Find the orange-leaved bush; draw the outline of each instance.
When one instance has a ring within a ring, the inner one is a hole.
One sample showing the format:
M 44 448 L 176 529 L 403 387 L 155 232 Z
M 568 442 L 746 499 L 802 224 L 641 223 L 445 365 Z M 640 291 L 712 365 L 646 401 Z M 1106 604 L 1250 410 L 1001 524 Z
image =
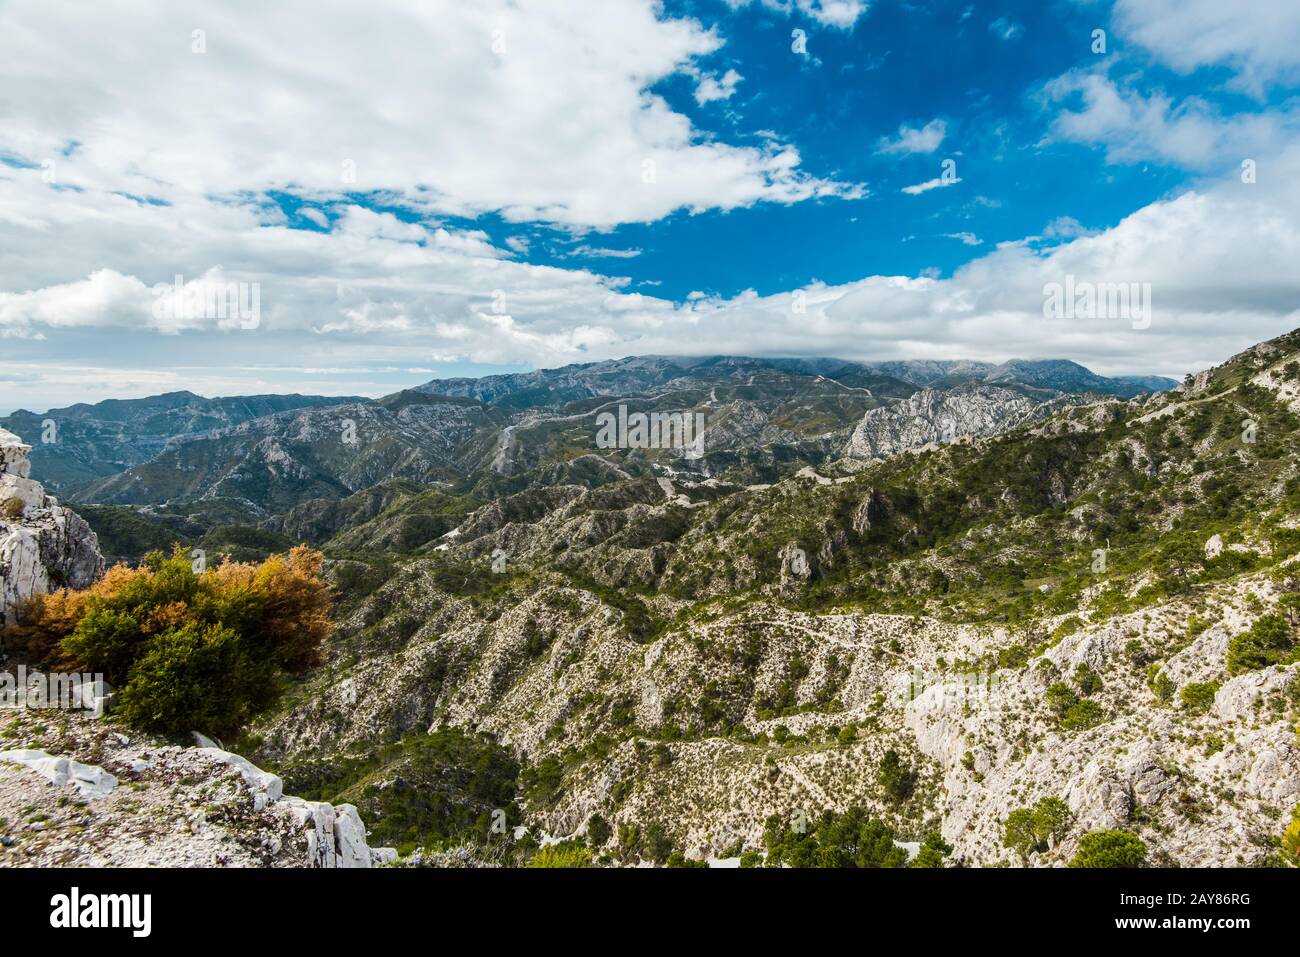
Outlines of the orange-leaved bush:
M 82 591 L 64 590 L 36 597 L 21 610 L 20 621 L 6 636 L 16 651 L 34 664 L 65 671 L 102 673 L 118 690 L 118 708 L 127 722 L 147 730 L 171 734 L 194 730 L 220 735 L 236 733 L 246 721 L 272 704 L 286 675 L 299 675 L 320 662 L 321 645 L 331 628 L 331 589 L 321 576 L 322 555 L 302 545 L 258 564 L 229 562 L 199 573 L 178 547 L 170 556 L 152 552 L 138 568 L 116 565 L 96 584 Z

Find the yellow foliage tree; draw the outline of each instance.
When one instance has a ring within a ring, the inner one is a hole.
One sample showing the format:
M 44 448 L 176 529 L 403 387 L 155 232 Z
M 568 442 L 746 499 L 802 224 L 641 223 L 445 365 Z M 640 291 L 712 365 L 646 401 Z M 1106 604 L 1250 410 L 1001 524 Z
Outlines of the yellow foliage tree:
M 196 571 L 179 547 L 170 556 L 152 552 L 139 567 L 115 566 L 89 589 L 38 595 L 20 610 L 19 623 L 6 633 L 7 645 L 30 663 L 60 670 L 101 673 L 119 690 L 119 704 L 128 721 L 149 730 L 171 733 L 196 730 L 227 735 L 274 701 L 283 674 L 301 674 L 320 663 L 322 643 L 331 630 L 331 589 L 321 576 L 323 555 L 303 545 L 259 563 L 224 562 L 212 570 Z

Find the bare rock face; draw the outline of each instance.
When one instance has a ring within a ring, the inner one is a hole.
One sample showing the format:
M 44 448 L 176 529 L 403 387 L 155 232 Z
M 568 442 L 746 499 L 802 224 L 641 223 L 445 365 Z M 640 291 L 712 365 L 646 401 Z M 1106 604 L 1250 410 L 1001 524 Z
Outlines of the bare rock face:
M 882 458 L 910 449 L 956 441 L 964 437 L 986 437 L 1004 432 L 1035 419 L 1043 405 L 1014 390 L 983 385 L 945 390 L 921 390 L 902 402 L 868 411 L 855 428 L 843 454 L 851 458 Z
M 0 727 L 0 838 L 0 867 L 252 867 L 367 868 L 385 866 L 397 858 L 396 849 L 369 846 L 365 824 L 354 806 L 306 800 L 283 794 L 282 780 L 197 734 L 195 747 L 183 747 L 100 720 L 78 712 L 15 709 Z
M 860 535 L 864 535 L 883 519 L 887 512 L 887 499 L 883 494 L 873 488 L 868 491 L 854 511 L 852 522 L 853 531 Z
M 61 587 L 84 588 L 93 583 L 104 571 L 104 563 L 95 534 L 83 519 L 46 494 L 42 486 L 30 478 L 29 446 L 12 433 L 0 428 L 0 622 L 12 624 L 19 604 L 33 595 Z
M 792 583 L 802 582 L 811 578 L 812 570 L 806 553 L 796 542 L 792 542 L 780 551 L 781 573 L 781 584 L 783 588 Z

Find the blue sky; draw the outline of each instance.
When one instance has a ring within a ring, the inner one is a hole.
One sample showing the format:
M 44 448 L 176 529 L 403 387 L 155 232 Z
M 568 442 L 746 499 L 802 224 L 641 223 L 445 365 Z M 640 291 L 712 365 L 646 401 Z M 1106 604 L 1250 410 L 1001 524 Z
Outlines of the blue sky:
M 1036 89 L 1071 66 L 1092 67 L 1095 56 L 1089 50 L 1096 12 L 1069 4 L 1005 3 L 876 4 L 855 30 L 821 29 L 814 19 L 796 12 L 789 16 L 758 6 L 719 19 L 719 2 L 668 3 L 671 12 L 722 21 L 728 43 L 700 65 L 719 73 L 735 68 L 743 77 L 730 99 L 697 105 L 691 78 L 677 73 L 654 88 L 705 133 L 738 141 L 775 129 L 798 147 L 804 166 L 840 180 L 867 184 L 871 195 L 860 201 L 833 200 L 674 216 L 650 225 L 618 228 L 601 247 L 643 250 L 637 259 L 606 265 L 639 281 L 662 281 L 661 293 L 681 298 L 696 290 L 730 297 L 750 287 L 765 295 L 818 280 L 837 285 L 872 273 L 917 275 L 929 269 L 944 275 L 1001 241 L 1016 240 L 1041 230 L 1047 218 L 1073 217 L 1088 228 L 1105 228 L 1187 180 L 1180 170 L 1149 165 L 1109 168 L 1097 150 L 1072 145 L 1040 146 L 1052 116 L 1031 102 Z M 901 126 L 920 128 L 937 119 L 946 125 L 942 143 L 933 152 L 881 153 L 881 140 L 897 135 Z M 939 176 L 942 159 L 952 159 L 963 182 L 955 188 L 909 197 L 901 189 Z M 793 29 L 809 34 L 807 56 L 790 52 Z M 1015 39 L 995 39 L 991 24 L 1004 20 Z M 977 247 L 949 237 L 968 232 L 981 241 Z
M 384 0 L 362 14 L 238 0 L 215 11 L 188 0 L 168 5 L 109 0 L 68 23 L 46 4 L 14 0 L 0 17 L 0 233 L 0 412 L 186 388 L 206 394 L 294 391 L 377 395 L 438 376 L 512 370 L 652 352 L 833 355 L 856 359 L 1070 357 L 1102 372 L 1183 374 L 1299 324 L 1296 103 L 1300 74 L 1300 7 L 1275 0 L 1236 12 L 1209 0 L 1063 0 L 907 3 L 896 0 L 623 0 L 421 5 Z M 1042 318 L 1043 289 L 1068 274 L 1082 281 L 1151 283 L 1154 321 L 1065 323 Z M 261 312 L 254 323 L 217 315 L 159 317 L 159 288 L 179 274 L 188 285 L 257 285 Z

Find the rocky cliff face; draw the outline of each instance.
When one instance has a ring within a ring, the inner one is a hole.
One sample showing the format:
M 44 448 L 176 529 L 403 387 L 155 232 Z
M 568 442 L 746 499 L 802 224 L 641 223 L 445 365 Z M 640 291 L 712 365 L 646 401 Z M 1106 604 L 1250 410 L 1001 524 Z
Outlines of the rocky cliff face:
M 29 447 L 11 432 L 0 429 L 0 621 L 11 623 L 19 603 L 37 593 L 60 587 L 85 588 L 104 572 L 104 563 L 95 534 L 83 519 L 46 494 L 41 484 L 30 478 Z
M 1050 411 L 1048 407 L 1014 390 L 988 386 L 968 386 L 946 391 L 926 389 L 897 404 L 868 411 L 854 430 L 844 452 L 846 456 L 856 458 L 881 458 L 906 450 L 954 441 L 967 437 L 985 437 L 1005 432 Z

